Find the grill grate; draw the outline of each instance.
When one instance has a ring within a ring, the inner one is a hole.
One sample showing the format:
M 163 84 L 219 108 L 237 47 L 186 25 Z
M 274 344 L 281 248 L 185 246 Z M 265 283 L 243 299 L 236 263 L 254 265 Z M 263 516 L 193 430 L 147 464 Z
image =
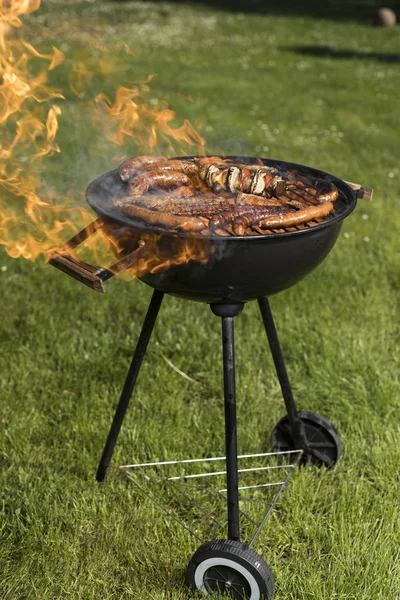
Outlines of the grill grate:
M 278 229 L 262 229 L 258 227 L 252 227 L 257 233 L 265 235 L 299 231 L 312 228 L 322 223 L 328 223 L 333 220 L 336 215 L 341 213 L 345 208 L 346 210 L 348 204 L 344 195 L 343 195 L 339 189 L 339 195 L 334 204 L 334 210 L 325 217 L 317 218 L 312 219 L 302 224 Z M 317 205 L 317 193 L 315 189 L 313 194 L 310 190 L 305 196 L 303 191 L 303 187 L 295 184 L 296 183 L 290 183 L 290 193 L 297 196 L 299 201 L 305 201 L 310 202 L 310 196 L 313 196 L 316 201 L 311 203 Z M 286 203 L 290 203 L 294 200 L 285 193 L 279 196 L 279 198 L 284 198 Z M 293 212 L 301 211 L 304 207 L 297 206 L 294 204 L 290 204 Z
M 348 183 L 322 171 L 300 165 L 267 159 L 258 159 L 246 157 L 230 157 L 225 157 L 242 164 L 254 165 L 256 163 L 276 168 L 286 179 L 293 195 L 297 195 L 299 201 L 304 200 L 304 184 L 308 189 L 314 187 L 312 183 L 318 180 L 326 181 L 334 184 L 339 191 L 339 195 L 334 204 L 334 211 L 321 219 L 314 219 L 300 225 L 292 226 L 282 229 L 254 229 L 252 237 L 259 238 L 261 233 L 265 238 L 284 234 L 288 235 L 304 232 L 317 227 L 323 227 L 336 221 L 340 221 L 353 211 L 355 204 L 355 197 L 366 197 L 367 188 Z M 90 184 L 86 192 L 86 198 L 90 206 L 96 211 L 99 216 L 125 227 L 131 227 L 137 231 L 148 232 L 166 235 L 172 234 L 176 237 L 188 237 L 188 233 L 165 230 L 167 229 L 154 225 L 150 225 L 122 211 L 117 201 L 127 195 L 126 187 L 120 179 L 116 168 L 115 170 L 102 175 Z M 225 240 L 235 238 L 250 239 L 250 233 L 239 237 L 235 236 L 221 237 Z M 189 237 L 196 238 L 205 238 L 200 234 L 191 232 Z M 212 234 L 208 237 L 214 239 L 221 239 L 220 235 Z M 296 181 L 300 181 L 302 185 L 296 185 Z M 194 157 L 179 157 L 188 159 Z M 285 197 L 285 203 L 289 199 Z

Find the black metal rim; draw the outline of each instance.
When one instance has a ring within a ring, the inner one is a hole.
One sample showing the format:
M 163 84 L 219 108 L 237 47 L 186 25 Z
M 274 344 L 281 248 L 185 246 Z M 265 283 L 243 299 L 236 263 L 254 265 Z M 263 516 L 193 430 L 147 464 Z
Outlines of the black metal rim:
M 235 600 L 244 600 L 250 597 L 251 589 L 245 577 L 236 570 L 226 566 L 222 565 L 217 567 L 211 567 L 205 572 L 203 581 L 208 592 L 217 592 L 221 594 L 225 594 L 227 593 Z
M 144 233 L 153 233 L 182 238 L 195 238 L 217 242 L 227 242 L 231 240 L 240 241 L 264 241 L 270 239 L 301 235 L 305 235 L 309 232 L 324 229 L 344 219 L 355 209 L 357 198 L 355 191 L 342 180 L 326 172 L 310 167 L 289 162 L 266 158 L 235 156 L 230 155 L 224 156 L 220 158 L 235 159 L 243 163 L 254 164 L 257 160 L 268 166 L 278 166 L 307 172 L 316 177 L 327 179 L 333 183 L 340 191 L 346 206 L 331 218 L 315 225 L 312 228 L 280 233 L 274 233 L 263 236 L 258 235 L 250 236 L 237 236 L 223 237 L 216 235 L 206 236 L 194 233 L 184 233 L 174 232 L 158 227 L 148 227 L 143 223 L 122 214 L 119 208 L 114 205 L 114 201 L 127 193 L 128 186 L 118 178 L 118 168 L 102 174 L 89 184 L 85 194 L 88 204 L 98 215 L 107 220 L 115 222 L 126 228 L 130 227 Z M 179 160 L 191 159 L 195 156 L 173 157 Z

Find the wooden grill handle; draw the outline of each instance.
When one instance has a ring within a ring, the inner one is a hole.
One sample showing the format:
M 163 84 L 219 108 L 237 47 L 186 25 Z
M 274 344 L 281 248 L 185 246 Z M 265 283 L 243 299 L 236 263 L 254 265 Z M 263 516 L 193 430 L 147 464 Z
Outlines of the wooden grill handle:
M 356 183 L 348 182 L 350 181 L 345 181 L 345 183 L 351 187 L 356 193 L 358 199 L 362 199 L 367 201 L 371 201 L 373 196 L 373 189 L 366 187 Z
M 84 284 L 98 292 L 103 293 L 105 292 L 104 283 L 105 279 L 104 277 L 107 273 L 107 269 L 103 269 L 89 264 L 59 250 L 53 250 L 47 254 L 48 263 Z
M 144 252 L 144 244 L 137 249 L 107 268 L 92 265 L 73 256 L 70 252 L 87 239 L 91 235 L 103 227 L 104 223 L 100 218 L 91 223 L 72 238 L 61 248 L 54 249 L 47 252 L 47 262 L 87 286 L 101 293 L 105 293 L 104 282 L 123 270 L 129 268 Z

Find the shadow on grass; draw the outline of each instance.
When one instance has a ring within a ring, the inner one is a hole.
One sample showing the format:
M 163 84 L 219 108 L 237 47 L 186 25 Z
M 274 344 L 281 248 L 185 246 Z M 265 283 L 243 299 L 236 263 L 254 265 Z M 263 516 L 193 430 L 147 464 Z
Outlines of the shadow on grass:
M 341 49 L 337 49 L 327 46 L 307 46 L 301 47 L 286 47 L 285 50 L 289 50 L 302 55 L 321 57 L 326 57 L 336 59 L 364 59 L 375 60 L 387 63 L 400 63 L 400 54 L 384 53 Z
M 377 9 L 383 5 L 388 7 L 396 12 L 400 11 L 400 2 L 396 0 L 385 2 L 381 0 L 304 0 L 300 2 L 300 0 L 193 0 L 189 2 L 185 0 L 169 0 L 174 3 L 193 5 L 197 4 L 231 12 L 240 12 L 250 14 L 283 15 L 290 15 L 338 20 L 348 20 L 373 22 Z M 154 0 L 161 3 L 165 0 Z M 123 2 L 127 0 L 113 0 Z

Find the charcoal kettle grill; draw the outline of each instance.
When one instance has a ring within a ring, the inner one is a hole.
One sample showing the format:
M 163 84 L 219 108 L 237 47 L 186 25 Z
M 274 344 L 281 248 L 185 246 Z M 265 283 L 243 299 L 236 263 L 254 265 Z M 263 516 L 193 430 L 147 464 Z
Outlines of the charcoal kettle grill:
M 227 504 L 227 539 L 215 539 L 202 544 L 190 560 L 187 572 L 187 585 L 208 595 L 213 592 L 225 593 L 233 599 L 271 600 L 275 581 L 268 565 L 252 546 L 273 506 L 277 501 L 296 465 L 304 463 L 332 468 L 337 463 L 341 450 L 340 437 L 334 426 L 325 418 L 309 411 L 297 411 L 269 303 L 268 296 L 284 290 L 298 282 L 324 259 L 334 245 L 344 220 L 355 208 L 357 200 L 370 192 L 360 186 L 350 184 L 317 169 L 266 159 L 257 159 L 258 163 L 283 169 L 295 169 L 302 174 L 332 181 L 339 191 L 334 213 L 322 220 L 284 231 L 272 231 L 266 236 L 224 237 L 172 232 L 154 226 L 150 228 L 121 212 L 114 201 L 126 195 L 126 184 L 120 180 L 117 169 L 102 175 L 90 184 L 86 193 L 88 203 L 100 217 L 79 233 L 62 248 L 50 253 L 49 262 L 93 289 L 103 292 L 105 282 L 115 274 L 146 259 L 152 248 L 147 236 L 156 236 L 160 260 L 190 237 L 201 247 L 208 259 L 169 266 L 165 269 L 139 272 L 139 278 L 154 290 L 97 471 L 97 482 L 104 480 L 156 320 L 165 294 L 210 304 L 213 313 L 222 319 L 222 334 L 226 456 L 208 460 L 221 460 L 225 461 L 226 489 L 222 490 Z M 271 440 L 272 451 L 269 455 L 294 455 L 287 476 L 280 482 L 274 498 L 250 542 L 246 545 L 241 541 L 239 495 L 240 491 L 237 443 L 234 331 L 234 319 L 243 311 L 246 301 L 257 300 L 273 358 L 287 413 L 273 429 Z M 115 241 L 114 248 L 118 261 L 108 268 L 95 267 L 73 257 L 72 250 L 100 228 Z M 254 164 L 256 158 L 236 157 L 239 163 Z M 167 463 L 192 463 L 196 460 L 186 460 Z

